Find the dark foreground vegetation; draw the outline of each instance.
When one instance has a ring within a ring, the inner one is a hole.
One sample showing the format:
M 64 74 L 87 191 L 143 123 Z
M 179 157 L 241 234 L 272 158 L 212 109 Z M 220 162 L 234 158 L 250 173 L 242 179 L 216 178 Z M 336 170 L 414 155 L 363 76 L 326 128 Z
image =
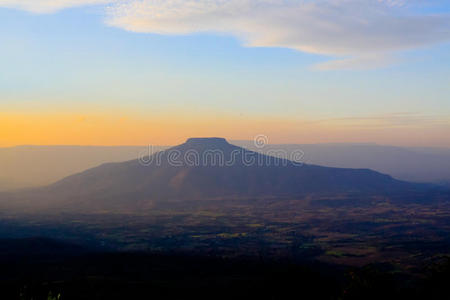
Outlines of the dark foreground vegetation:
M 280 198 L 160 203 L 140 212 L 118 213 L 106 211 L 87 214 L 60 213 L 56 214 L 10 214 L 0 211 L 0 299 L 12 300 L 153 299 L 411 299 L 450 299 L 450 202 L 447 194 L 440 194 L 434 198 L 418 194 L 414 196 L 392 197 L 349 195 L 321 196 L 298 199 Z
M 108 253 L 98 253 L 86 251 L 81 248 L 47 239 L 23 239 L 19 240 L 2 240 L 0 250 L 0 283 L 1 299 L 40 300 L 61 299 L 65 300 L 98 299 L 449 299 L 450 257 L 442 257 L 421 268 L 417 275 L 398 272 L 393 264 L 372 264 L 362 267 L 348 267 L 315 262 L 296 261 L 289 259 L 270 259 L 250 257 L 228 258 L 213 256 L 202 256 L 175 254 L 129 253 L 112 252 Z

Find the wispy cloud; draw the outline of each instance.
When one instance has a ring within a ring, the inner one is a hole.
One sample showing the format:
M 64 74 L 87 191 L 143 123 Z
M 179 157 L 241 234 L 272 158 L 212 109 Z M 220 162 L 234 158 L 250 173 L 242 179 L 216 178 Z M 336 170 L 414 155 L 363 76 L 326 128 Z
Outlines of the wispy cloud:
M 108 9 L 108 24 L 133 31 L 163 34 L 185 34 L 201 32 L 216 32 L 234 35 L 241 39 L 247 46 L 266 47 L 280 47 L 289 48 L 305 52 L 337 57 L 337 60 L 318 65 L 317 69 L 327 70 L 332 69 L 361 69 L 374 68 L 387 65 L 392 62 L 392 52 L 418 48 L 444 42 L 450 41 L 450 15 L 423 15 L 413 14 L 408 6 L 408 1 L 396 0 L 272 0 L 146 0 L 123 2 Z
M 28 11 L 34 13 L 50 13 L 55 12 L 62 9 L 79 6 L 110 3 L 117 1 L 111 0 L 0 0 L 0 6 L 5 7 L 19 9 Z
M 402 113 L 394 113 L 378 115 L 370 115 L 354 117 L 335 118 L 323 120 L 315 121 L 317 123 L 331 123 L 337 126 L 360 128 L 392 128 L 390 129 L 399 128 L 430 128 L 428 127 L 437 128 L 435 127 L 448 128 L 450 125 L 450 117 L 446 115 L 442 115 L 418 113 L 411 113 L 406 112 Z
M 111 3 L 106 7 L 107 21 L 109 25 L 136 32 L 175 35 L 210 32 L 237 36 L 246 46 L 257 47 L 280 47 L 332 57 L 334 60 L 317 65 L 316 69 L 322 70 L 339 69 L 367 69 L 383 67 L 393 62 L 393 53 L 406 50 L 429 46 L 450 41 L 450 14 L 420 14 L 418 8 L 421 1 L 411 0 L 110 0 L 0 0 L 0 6 L 10 6 L 38 12 L 52 11 L 66 7 L 85 4 Z
M 332 60 L 317 64 L 312 68 L 315 70 L 323 71 L 338 70 L 364 70 L 382 68 L 388 66 L 398 61 L 393 56 L 383 53 L 372 53 L 370 54 L 361 54 L 357 56 Z

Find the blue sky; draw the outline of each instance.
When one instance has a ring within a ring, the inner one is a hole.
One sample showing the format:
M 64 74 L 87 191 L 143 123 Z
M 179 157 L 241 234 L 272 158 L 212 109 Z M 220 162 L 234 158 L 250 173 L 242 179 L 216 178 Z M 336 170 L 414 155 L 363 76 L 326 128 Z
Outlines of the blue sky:
M 318 1 L 310 10 L 299 6 L 301 1 L 290 0 L 299 16 L 316 21 L 318 13 L 333 17 L 334 1 L 345 14 L 356 14 L 334 19 L 323 25 L 319 19 L 312 30 L 297 30 L 300 26 L 309 27 L 293 15 L 291 23 L 278 20 L 272 11 L 287 12 L 281 5 L 255 9 L 258 1 L 246 0 L 247 6 L 241 7 L 232 0 L 232 8 L 214 5 L 212 17 L 205 3 L 217 2 L 201 0 L 194 13 L 174 0 L 171 6 L 161 5 L 161 1 L 143 1 L 138 8 L 135 1 L 122 1 L 124 6 L 116 1 L 103 5 L 73 6 L 73 2 L 42 1 L 42 8 L 36 2 L 0 0 L 0 110 L 13 112 L 86 109 L 123 109 L 142 113 L 195 111 L 266 118 L 286 118 L 294 120 L 362 119 L 366 118 L 395 119 L 400 115 L 402 122 L 425 126 L 438 122 L 442 128 L 450 128 L 450 3 L 446 1 L 392 1 L 382 6 L 385 11 L 380 15 L 360 6 L 368 3 L 378 9 L 380 4 L 369 0 Z M 367 17 L 368 28 L 353 30 L 351 26 L 357 16 L 358 22 Z M 397 26 L 387 38 L 381 20 Z M 265 17 L 275 30 L 267 29 L 260 19 Z M 246 14 L 235 13 L 250 7 L 251 12 Z

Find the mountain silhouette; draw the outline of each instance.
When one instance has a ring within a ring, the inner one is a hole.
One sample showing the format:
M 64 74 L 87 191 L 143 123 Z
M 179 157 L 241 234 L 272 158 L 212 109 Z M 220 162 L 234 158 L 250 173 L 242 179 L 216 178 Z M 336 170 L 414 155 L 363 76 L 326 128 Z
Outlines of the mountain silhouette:
M 68 177 L 49 186 L 6 195 L 9 204 L 13 203 L 29 209 L 91 209 L 95 210 L 126 209 L 143 209 L 152 207 L 155 203 L 188 200 L 205 200 L 262 197 L 298 197 L 311 194 L 331 194 L 356 192 L 384 194 L 404 191 L 415 188 L 416 185 L 396 180 L 389 176 L 367 169 L 355 169 L 333 168 L 302 164 L 286 158 L 279 158 L 254 152 L 228 143 L 224 138 L 191 138 L 181 145 L 153 154 L 146 155 L 139 159 L 120 163 L 108 163 Z

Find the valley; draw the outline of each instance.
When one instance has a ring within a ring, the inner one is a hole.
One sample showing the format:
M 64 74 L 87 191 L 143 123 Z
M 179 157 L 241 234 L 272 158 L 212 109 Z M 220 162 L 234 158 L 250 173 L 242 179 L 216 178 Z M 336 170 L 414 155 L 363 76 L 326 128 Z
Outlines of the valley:
M 213 201 L 202 201 L 171 203 L 163 203 L 145 212 L 120 214 L 106 211 L 100 214 L 16 215 L 2 214 L 0 224 L 0 235 L 15 238 L 46 236 L 101 250 L 189 253 L 230 257 L 282 257 L 304 260 L 316 260 L 338 264 L 360 266 L 375 262 L 387 262 L 394 263 L 404 270 L 408 269 L 435 257 L 450 255 L 450 201 L 442 196 L 437 202 L 426 205 L 415 203 L 393 203 L 392 199 L 374 196 L 361 199 L 356 196 L 344 195 L 334 199 L 327 197 L 300 199 L 225 199 Z

